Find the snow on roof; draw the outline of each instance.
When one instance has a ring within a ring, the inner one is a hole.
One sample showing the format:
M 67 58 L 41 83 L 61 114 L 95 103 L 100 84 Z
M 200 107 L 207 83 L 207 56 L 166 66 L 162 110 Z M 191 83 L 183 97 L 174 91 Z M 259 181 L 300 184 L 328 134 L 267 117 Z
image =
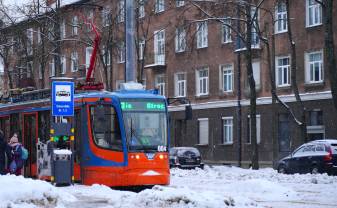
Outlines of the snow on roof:
M 43 13 L 49 11 L 56 8 L 56 4 L 54 3 L 48 6 L 46 5 L 46 1 L 40 0 L 3 0 L 4 11 L 7 15 L 3 14 L 1 10 L 0 13 L 0 17 L 4 22 L 11 23 L 17 23 L 23 21 L 27 19 L 27 14 L 30 13 L 37 13 L 34 15 L 38 15 L 37 10 L 36 11 L 32 11 L 32 5 L 36 5 L 36 9 L 38 2 L 40 6 L 40 12 Z M 60 7 L 61 7 L 82 1 L 83 0 L 59 0 L 60 2 Z
M 312 143 L 326 143 L 333 144 L 337 144 L 337 139 L 325 139 L 321 140 L 316 140 L 309 142 Z

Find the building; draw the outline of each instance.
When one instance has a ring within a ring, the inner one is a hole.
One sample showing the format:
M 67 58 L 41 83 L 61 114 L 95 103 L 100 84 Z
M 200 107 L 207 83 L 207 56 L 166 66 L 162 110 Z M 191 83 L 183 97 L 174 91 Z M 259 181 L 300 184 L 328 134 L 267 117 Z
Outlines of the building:
M 211 18 L 201 11 L 198 6 L 189 1 L 179 0 L 150 0 L 145 3 L 141 0 L 137 7 L 137 36 L 138 80 L 143 82 L 147 88 L 158 88 L 160 93 L 168 97 L 187 98 L 192 102 L 193 116 L 192 120 L 185 120 L 184 105 L 170 105 L 171 133 L 171 144 L 175 146 L 197 146 L 207 162 L 235 164 L 239 157 L 238 151 L 241 145 L 241 155 L 243 164 L 250 164 L 252 148 L 250 136 L 249 113 L 249 87 L 243 53 L 245 49 L 239 41 L 235 32 L 235 7 L 215 7 L 201 3 L 200 7 L 204 7 L 206 11 L 211 11 L 216 18 Z M 275 77 L 277 94 L 291 107 L 298 118 L 300 109 L 294 95 L 291 66 L 291 52 L 288 37 L 287 11 L 284 2 L 266 1 L 262 6 L 252 9 L 252 14 L 257 13 L 252 31 L 253 64 L 253 73 L 256 84 L 257 100 L 257 134 L 260 164 L 269 165 L 304 142 L 299 128 L 288 112 L 280 104 L 272 105 L 271 87 L 267 46 L 260 38 L 263 35 L 275 38 L 275 67 L 272 72 Z M 124 78 L 125 49 L 123 39 L 124 1 L 100 1 L 77 1 L 84 5 L 90 3 L 101 7 L 61 5 L 62 14 L 59 26 L 61 43 L 60 50 L 61 76 L 72 76 L 80 80 L 84 77 L 92 49 L 90 42 L 94 35 L 81 16 L 85 15 L 87 20 L 94 20 L 102 34 L 101 50 L 95 73 L 96 79 L 102 81 L 108 90 L 116 90 Z M 297 83 L 306 111 L 307 132 L 309 140 L 321 138 L 337 138 L 337 133 L 335 126 L 337 115 L 332 103 L 326 59 L 324 52 L 324 26 L 322 22 L 322 7 L 313 0 L 300 0 L 290 2 L 291 27 L 296 48 L 297 72 Z M 50 76 L 55 76 L 55 56 L 48 57 L 48 63 L 41 68 L 36 62 L 33 50 L 26 60 L 28 67 L 21 69 L 27 71 L 25 76 L 18 73 L 18 87 L 26 87 L 34 83 L 35 89 L 48 86 Z M 27 46 L 39 44 L 39 31 L 35 21 L 27 21 L 25 27 Z M 238 126 L 238 88 L 240 82 L 242 114 L 240 132 Z M 9 67 L 5 68 L 5 73 L 13 66 L 17 66 L 16 61 L 11 59 Z M 47 4 L 52 6 L 56 4 L 51 0 Z M 30 83 L 23 81 L 28 79 L 35 81 Z M 237 138 L 241 131 L 241 142 Z

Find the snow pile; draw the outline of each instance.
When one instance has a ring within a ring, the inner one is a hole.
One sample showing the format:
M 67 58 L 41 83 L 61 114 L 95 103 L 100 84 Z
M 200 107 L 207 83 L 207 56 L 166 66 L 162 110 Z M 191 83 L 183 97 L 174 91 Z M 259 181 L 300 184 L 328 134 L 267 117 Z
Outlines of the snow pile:
M 21 176 L 9 175 L 0 176 L 0 207 L 47 207 L 51 207 L 62 206 L 63 202 L 68 202 L 72 200 L 77 200 L 72 196 L 62 193 L 56 188 L 50 184 L 44 181 L 29 179 L 27 179 Z
M 307 186 L 313 185 L 328 184 L 332 187 L 337 185 L 337 177 L 329 176 L 326 174 L 320 174 L 314 175 L 310 174 L 302 175 L 299 174 L 291 175 L 280 174 L 276 171 L 270 168 L 256 170 L 244 169 L 235 167 L 219 166 L 212 167 L 206 166 L 204 170 L 200 169 L 191 170 L 171 169 L 171 186 L 179 187 L 181 188 L 187 185 L 194 190 L 203 189 L 203 187 L 208 187 L 208 191 L 213 191 L 217 193 L 221 193 L 226 196 L 231 197 L 237 205 L 243 198 L 257 202 L 264 201 L 281 201 L 285 202 L 294 201 L 298 201 L 302 199 L 301 193 L 296 189 L 304 184 Z
M 191 170 L 171 169 L 171 184 L 168 186 L 155 186 L 151 189 L 147 189 L 138 193 L 127 191 L 114 190 L 103 185 L 95 185 L 91 186 L 77 185 L 73 186 L 56 188 L 46 182 L 8 175 L 6 176 L 0 176 L 0 208 L 5 207 L 81 207 L 102 207 L 107 208 L 114 207 L 126 207 L 149 208 L 155 207 L 176 208 L 188 208 L 249 207 L 333 207 L 337 204 L 336 194 L 337 177 L 329 176 L 325 174 L 310 175 L 312 174 L 301 175 L 297 174 L 291 175 L 278 174 L 275 170 L 269 168 L 257 170 L 241 169 L 242 168 L 220 166 L 212 167 L 205 166 L 205 170 L 199 169 Z
M 244 169 L 235 167 L 221 166 L 216 166 L 212 167 L 206 166 L 204 170 L 200 169 L 191 170 L 171 169 L 171 175 L 175 178 L 185 178 L 196 177 L 202 180 L 216 179 L 230 181 L 236 180 L 243 181 L 253 179 L 261 179 L 281 183 L 285 183 L 289 182 L 294 183 L 311 184 L 309 183 L 322 184 L 328 184 L 337 183 L 337 176 L 329 176 L 326 174 L 295 174 L 291 175 L 285 174 L 280 174 L 275 170 L 271 168 L 265 168 L 258 170 Z
M 94 203 L 104 202 L 110 207 L 134 207 L 136 204 L 138 208 L 165 207 L 176 208 L 184 207 L 193 208 L 231 207 L 239 205 L 239 207 L 255 207 L 258 205 L 253 201 L 245 198 L 241 198 L 240 202 L 236 203 L 233 198 L 226 196 L 221 193 L 216 193 L 211 191 L 197 190 L 193 190 L 187 187 L 180 188 L 167 186 L 155 186 L 151 189 L 147 189 L 138 193 L 126 191 L 119 191 L 113 190 L 108 187 L 101 185 L 94 185 L 90 187 L 80 186 L 75 190 L 65 189 L 65 191 L 69 191 L 80 198 L 85 199 Z

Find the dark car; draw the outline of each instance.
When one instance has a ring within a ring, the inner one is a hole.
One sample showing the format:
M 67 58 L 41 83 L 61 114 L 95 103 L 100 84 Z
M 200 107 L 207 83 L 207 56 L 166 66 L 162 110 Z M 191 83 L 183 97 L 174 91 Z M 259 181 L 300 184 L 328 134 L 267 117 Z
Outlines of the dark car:
M 319 173 L 337 174 L 337 140 L 330 139 L 328 140 L 318 140 L 307 143 L 302 145 L 298 148 L 292 153 L 288 156 L 280 160 L 277 167 L 279 173 L 310 173 L 314 174 Z
M 187 168 L 193 168 L 197 167 L 202 168 L 204 167 L 204 164 L 202 162 L 201 155 L 197 148 L 191 147 L 172 147 L 174 148 L 170 148 L 170 167 Z

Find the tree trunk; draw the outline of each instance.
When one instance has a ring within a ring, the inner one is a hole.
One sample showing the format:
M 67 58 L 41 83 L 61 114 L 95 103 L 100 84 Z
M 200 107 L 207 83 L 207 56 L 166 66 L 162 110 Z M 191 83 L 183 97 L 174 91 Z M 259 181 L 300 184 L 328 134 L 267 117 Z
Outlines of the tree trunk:
M 286 0 L 287 19 L 288 29 L 288 39 L 290 44 L 291 54 L 291 84 L 296 100 L 296 105 L 300 113 L 301 121 L 300 128 L 302 141 L 305 142 L 303 143 L 307 142 L 307 137 L 306 116 L 306 111 L 303 103 L 299 94 L 299 92 L 297 82 L 297 69 L 296 48 L 296 44 L 293 38 L 291 25 L 290 10 L 290 5 L 289 0 Z
M 259 169 L 258 146 L 257 142 L 256 117 L 256 93 L 255 82 L 253 74 L 252 59 L 252 51 L 251 47 L 252 39 L 252 30 L 254 19 L 254 17 L 252 20 L 251 11 L 251 5 L 247 4 L 245 7 L 246 14 L 247 18 L 246 25 L 246 49 L 247 49 L 244 54 L 245 55 L 248 81 L 250 89 L 250 133 L 252 148 L 252 168 L 255 169 Z
M 323 22 L 325 27 L 324 29 L 325 51 L 325 53 L 327 57 L 327 65 L 329 72 L 329 77 L 331 88 L 332 95 L 335 109 L 337 109 L 337 74 L 336 61 L 335 50 L 334 41 L 333 20 L 333 0 L 323 0 Z
M 276 102 L 277 100 L 275 76 L 275 37 L 273 33 L 271 36 L 271 44 L 268 43 L 270 42 L 265 42 L 266 44 L 268 60 L 267 61 L 268 63 L 269 75 L 272 99 L 272 112 L 271 116 L 272 126 L 272 134 L 273 154 L 273 167 L 275 167 L 275 165 L 278 160 L 279 147 L 278 138 L 276 132 L 277 125 L 278 119 L 277 107 L 278 107 Z M 274 31 L 274 28 L 271 30 Z

